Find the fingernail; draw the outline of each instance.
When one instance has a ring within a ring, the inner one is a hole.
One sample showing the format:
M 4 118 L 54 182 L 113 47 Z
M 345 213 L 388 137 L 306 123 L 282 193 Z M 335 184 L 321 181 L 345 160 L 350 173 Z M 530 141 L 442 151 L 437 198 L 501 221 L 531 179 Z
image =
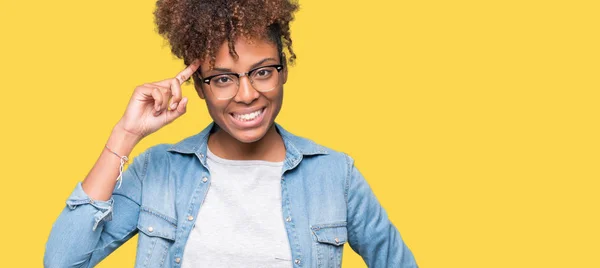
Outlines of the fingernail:
M 175 109 L 177 107 L 177 103 L 175 102 L 171 104 L 170 107 L 171 109 Z
M 155 110 L 158 111 L 160 110 L 160 106 L 159 105 L 155 105 Z
M 183 103 L 183 106 L 184 110 L 185 110 L 188 104 L 188 99 L 185 97 L 184 97 L 181 102 Z

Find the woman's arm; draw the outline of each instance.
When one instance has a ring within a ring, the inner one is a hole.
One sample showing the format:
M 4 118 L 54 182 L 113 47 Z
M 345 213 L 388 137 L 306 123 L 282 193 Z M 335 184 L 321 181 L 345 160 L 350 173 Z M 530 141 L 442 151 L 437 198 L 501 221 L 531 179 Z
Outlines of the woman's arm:
M 104 147 L 97 161 L 82 183 L 83 190 L 94 200 L 98 200 L 107 201 L 112 195 L 113 190 L 117 181 L 116 180 L 119 174 L 120 158 Z M 119 122 L 113 129 L 106 145 L 109 148 L 113 151 L 122 156 L 128 156 L 136 145 L 141 140 L 140 136 L 134 135 L 124 130 Z
M 115 188 L 121 162 L 120 156 L 127 156 L 140 140 L 185 114 L 187 106 L 187 98 L 183 97 L 180 85 L 189 78 L 200 67 L 200 61 L 196 60 L 173 78 L 137 86 L 133 93 L 123 116 L 113 129 L 106 145 L 112 152 L 104 148 L 97 161 L 82 183 L 78 184 L 66 202 L 67 206 L 63 210 L 54 224 L 46 244 L 44 259 L 44 267 L 89 267 L 94 266 L 135 234 L 139 214 L 142 190 L 142 181 L 145 174 L 150 152 L 146 151 L 134 159 L 132 164 L 124 173 L 119 187 Z
M 360 255 L 369 267 L 418 267 L 412 253 L 403 241 L 401 235 L 397 229 L 390 221 L 386 212 L 380 204 L 369 185 L 362 175 L 354 165 L 353 159 L 347 156 L 349 167 L 349 172 L 346 184 L 346 188 L 348 207 L 347 223 L 349 243 L 352 249 Z
M 95 165 L 82 183 L 78 183 L 66 202 L 66 206 L 54 223 L 46 245 L 44 260 L 44 267 L 92 267 L 137 233 L 137 225 L 141 195 L 141 182 L 144 176 L 147 159 L 145 152 L 134 158 L 128 169 L 123 172 L 122 183 L 118 190 L 115 186 L 120 161 L 118 157 L 104 149 Z M 107 146 L 117 152 L 128 155 L 138 141 L 128 139 L 126 132 L 121 134 L 116 127 L 108 141 Z

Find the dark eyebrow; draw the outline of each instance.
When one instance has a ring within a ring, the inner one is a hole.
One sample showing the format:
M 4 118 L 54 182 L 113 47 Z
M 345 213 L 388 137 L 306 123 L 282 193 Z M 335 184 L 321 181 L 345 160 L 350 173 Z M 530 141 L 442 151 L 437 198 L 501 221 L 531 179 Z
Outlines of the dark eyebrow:
M 270 60 L 273 61 L 277 61 L 273 58 L 266 58 L 252 65 L 250 69 L 251 70 L 256 68 L 268 61 Z
M 272 58 L 266 58 L 252 65 L 251 66 L 249 71 L 254 69 L 258 67 L 268 61 L 277 61 L 276 59 Z M 214 67 L 210 72 L 217 71 L 223 73 L 232 73 L 233 71 L 229 68 Z

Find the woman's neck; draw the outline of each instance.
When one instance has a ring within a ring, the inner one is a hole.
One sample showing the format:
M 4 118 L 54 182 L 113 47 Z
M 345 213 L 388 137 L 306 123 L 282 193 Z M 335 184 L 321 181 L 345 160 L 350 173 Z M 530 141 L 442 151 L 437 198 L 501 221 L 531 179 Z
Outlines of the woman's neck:
M 285 158 L 285 146 L 282 138 L 277 131 L 274 123 L 260 140 L 250 143 L 245 143 L 241 142 L 230 135 L 225 131 L 216 126 L 217 130 L 209 135 L 208 142 L 208 146 L 213 154 L 225 159 L 236 160 L 261 160 L 275 162 L 282 162 Z

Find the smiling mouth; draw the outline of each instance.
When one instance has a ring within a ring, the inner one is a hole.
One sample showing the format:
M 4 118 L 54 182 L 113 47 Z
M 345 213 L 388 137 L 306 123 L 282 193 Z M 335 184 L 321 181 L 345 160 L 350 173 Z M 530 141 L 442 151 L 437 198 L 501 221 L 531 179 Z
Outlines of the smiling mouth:
M 253 121 L 260 117 L 264 112 L 266 108 L 267 107 L 263 107 L 263 108 L 253 112 L 244 114 L 232 113 L 229 114 L 235 119 L 242 122 L 248 122 Z

